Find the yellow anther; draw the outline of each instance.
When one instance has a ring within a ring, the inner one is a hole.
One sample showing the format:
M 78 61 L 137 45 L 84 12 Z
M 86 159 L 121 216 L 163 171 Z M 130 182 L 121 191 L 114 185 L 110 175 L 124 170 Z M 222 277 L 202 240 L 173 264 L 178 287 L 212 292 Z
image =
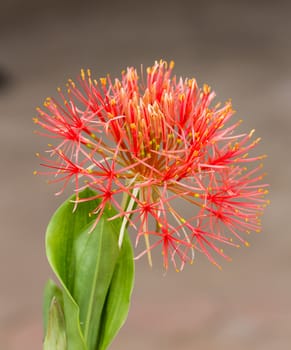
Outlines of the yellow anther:
M 253 143 L 254 144 L 256 144 L 260 142 L 261 141 L 261 137 L 257 138 Z
M 185 98 L 185 94 L 184 93 L 180 93 L 182 94 L 179 94 L 179 100 L 182 102 Z
M 100 77 L 100 81 L 103 86 L 105 86 L 107 84 L 107 80 L 106 77 L 102 77 L 101 79 Z
M 233 151 L 235 151 L 239 149 L 239 143 L 235 143 L 235 145 L 233 147 Z
M 85 78 L 85 73 L 84 69 L 81 69 L 81 78 L 84 82 Z
M 195 79 L 193 78 L 191 79 L 189 79 L 188 82 L 188 86 L 190 89 L 195 81 Z
M 33 175 L 37 175 L 39 173 L 36 171 L 37 170 L 33 171 Z
M 131 129 L 136 129 L 136 124 L 135 123 L 131 123 L 130 126 Z
M 86 146 L 90 149 L 94 149 L 94 145 L 90 144 L 91 143 L 86 143 Z
M 252 129 L 249 134 L 249 138 L 251 138 L 255 131 L 255 129 Z
M 196 193 L 195 192 L 194 197 L 199 198 L 200 198 L 200 194 L 199 193 Z
M 203 86 L 203 90 L 204 94 L 208 94 L 210 91 L 211 90 L 209 85 L 205 84 Z
M 172 60 L 171 59 L 169 66 L 170 69 L 173 69 L 175 65 L 175 62 Z
M 59 92 L 61 92 L 61 88 L 59 87 L 57 87 L 57 92 L 61 93 Z
M 41 155 L 38 153 L 35 154 L 37 158 L 38 157 Z
M 38 123 L 39 121 L 39 119 L 35 117 L 35 118 L 32 119 L 34 123 Z
M 89 69 L 87 69 L 87 73 L 88 77 L 91 77 L 91 70 Z
M 244 243 L 246 247 L 250 247 L 250 243 L 246 241 Z
M 221 271 L 222 271 L 222 267 L 216 263 L 214 263 L 215 266 Z
M 180 221 L 183 223 L 186 223 L 186 220 L 182 217 L 180 217 Z
M 73 80 L 72 79 L 68 79 L 68 83 L 74 88 L 75 88 L 75 84 Z

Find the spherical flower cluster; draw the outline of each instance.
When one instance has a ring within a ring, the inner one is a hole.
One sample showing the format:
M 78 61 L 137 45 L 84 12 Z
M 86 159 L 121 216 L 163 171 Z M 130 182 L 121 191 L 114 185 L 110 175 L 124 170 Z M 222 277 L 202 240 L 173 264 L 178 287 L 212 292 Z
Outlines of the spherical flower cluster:
M 183 268 L 186 261 L 193 262 L 196 250 L 204 253 L 210 261 L 218 266 L 213 253 L 228 258 L 222 249 L 224 245 L 238 246 L 242 243 L 249 246 L 244 236 L 252 231 L 260 232 L 260 217 L 268 201 L 264 198 L 267 185 L 262 183 L 261 160 L 265 156 L 252 156 L 248 154 L 260 140 L 252 138 L 254 131 L 239 135 L 236 130 L 241 121 L 232 122 L 233 111 L 230 103 L 211 105 L 215 95 L 207 84 L 199 88 L 195 79 L 184 79 L 172 76 L 173 62 L 159 61 L 139 76 L 133 67 L 122 72 L 122 78 L 111 80 L 110 76 L 96 80 L 92 78 L 90 70 L 82 71 L 77 85 L 69 79 L 66 94 L 58 88 L 61 104 L 52 98 L 47 98 L 42 109 L 38 108 L 38 117 L 33 120 L 46 131 L 42 133 L 58 143 L 51 147 L 49 157 L 41 157 L 48 171 L 35 173 L 54 175 L 53 181 L 64 181 L 60 194 L 71 180 L 75 183 L 76 203 L 94 198 L 78 199 L 78 193 L 87 187 L 96 191 L 100 204 L 92 214 L 96 214 L 96 224 L 108 204 L 116 207 L 118 214 L 111 218 L 122 217 L 122 223 L 119 242 L 121 246 L 125 229 L 128 224 L 137 229 L 136 243 L 144 236 L 145 245 L 138 257 L 147 253 L 150 260 L 150 250 L 161 245 L 165 269 L 172 262 L 176 268 Z

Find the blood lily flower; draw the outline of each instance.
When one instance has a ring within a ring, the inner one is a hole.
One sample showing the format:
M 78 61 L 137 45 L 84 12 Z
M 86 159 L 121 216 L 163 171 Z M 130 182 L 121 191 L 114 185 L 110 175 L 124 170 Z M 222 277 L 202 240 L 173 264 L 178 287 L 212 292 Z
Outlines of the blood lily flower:
M 92 78 L 90 70 L 82 70 L 78 83 L 68 80 L 66 95 L 59 89 L 61 103 L 52 98 L 46 100 L 43 108 L 38 108 L 38 117 L 33 121 L 45 130 L 44 134 L 57 142 L 49 151 L 50 157 L 42 157 L 43 163 L 49 170 L 44 173 L 57 176 L 53 181 L 64 180 L 62 192 L 70 180 L 74 181 L 78 202 L 94 198 L 78 199 L 78 192 L 87 187 L 96 191 L 100 204 L 92 214 L 97 214 L 96 224 L 106 205 L 114 205 L 118 212 L 111 220 L 121 216 L 122 222 L 119 242 L 121 246 L 125 228 L 130 225 L 137 230 L 136 243 L 144 236 L 145 246 L 137 257 L 147 254 L 151 263 L 150 250 L 161 245 L 164 265 L 167 269 L 170 260 L 177 269 L 182 269 L 186 261 L 193 262 L 196 250 L 204 253 L 212 263 L 218 266 L 214 253 L 228 258 L 223 249 L 224 245 L 238 246 L 242 244 L 248 246 L 245 236 L 252 231 L 260 232 L 260 217 L 268 202 L 265 198 L 267 184 L 262 183 L 261 161 L 265 155 L 255 156 L 249 154 L 260 140 L 253 138 L 254 130 L 246 134 L 235 132 L 241 121 L 231 122 L 234 113 L 230 100 L 223 104 L 211 105 L 215 95 L 207 84 L 199 88 L 195 79 L 182 79 L 172 75 L 174 64 L 159 61 L 139 76 L 133 67 L 122 72 L 121 79 L 111 80 L 110 76 L 96 80 Z

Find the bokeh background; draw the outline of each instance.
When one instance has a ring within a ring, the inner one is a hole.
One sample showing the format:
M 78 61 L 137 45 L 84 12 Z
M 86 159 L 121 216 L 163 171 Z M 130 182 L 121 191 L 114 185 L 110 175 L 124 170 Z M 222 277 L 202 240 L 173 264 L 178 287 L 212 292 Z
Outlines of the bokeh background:
M 145 259 L 137 261 L 135 289 L 129 319 L 110 349 L 190 350 L 194 349 L 237 350 L 249 349 L 264 350 L 286 350 L 291 348 L 291 231 L 290 227 L 291 123 L 291 24 L 291 3 L 286 1 L 170 1 L 78 1 L 0 0 L 0 207 L 0 350 L 41 349 L 42 335 L 41 314 L 42 288 L 50 273 L 44 250 L 44 232 L 50 216 L 66 196 L 54 197 L 54 189 L 46 184 L 44 178 L 33 177 L 32 172 L 39 165 L 34 153 L 43 150 L 47 141 L 33 134 L 35 109 L 47 96 L 56 94 L 55 87 L 64 85 L 68 77 L 76 78 L 81 67 L 90 67 L 96 75 L 102 76 L 109 72 L 114 78 L 126 66 L 150 65 L 157 59 L 176 60 L 175 74 L 196 77 L 199 83 L 208 82 L 217 93 L 217 101 L 223 101 L 231 97 L 239 119 L 244 119 L 242 130 L 248 131 L 255 127 L 258 136 L 263 136 L 257 151 L 269 155 L 265 163 L 270 190 L 270 204 L 263 221 L 263 233 L 250 236 L 251 247 L 232 251 L 233 263 L 224 262 L 220 272 L 201 256 L 193 266 L 187 266 L 182 274 L 170 270 L 165 276 L 159 262 L 150 270 Z

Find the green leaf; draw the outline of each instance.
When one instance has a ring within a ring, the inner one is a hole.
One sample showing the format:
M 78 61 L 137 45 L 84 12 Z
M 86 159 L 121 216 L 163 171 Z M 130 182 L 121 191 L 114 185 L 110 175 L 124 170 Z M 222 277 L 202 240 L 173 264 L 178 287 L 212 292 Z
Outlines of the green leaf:
M 45 286 L 44 291 L 43 311 L 44 329 L 44 334 L 48 333 L 47 332 L 47 324 L 49 319 L 49 315 L 51 304 L 52 301 L 54 297 L 57 298 L 58 302 L 59 302 L 63 310 L 63 298 L 61 289 L 51 280 L 48 280 Z
M 102 322 L 101 320 L 102 327 L 100 334 L 98 350 L 106 350 L 118 332 L 120 328 L 124 323 L 127 317 L 133 285 L 134 279 L 133 280 L 134 273 L 133 254 L 131 244 L 127 235 L 124 238 L 120 256 L 115 268 L 114 274 L 112 279 L 105 306 L 103 307 Z
M 121 220 L 108 221 L 107 219 L 116 213 L 113 209 L 106 208 L 98 224 L 94 226 L 95 217 L 88 215 L 99 205 L 99 201 L 95 199 L 78 204 L 77 209 L 73 212 L 75 197 L 70 197 L 54 214 L 49 224 L 46 235 L 46 248 L 48 260 L 62 287 L 67 339 L 67 350 L 102 350 L 106 348 L 123 324 L 128 312 L 130 298 L 132 290 L 134 271 L 133 258 L 131 244 L 127 234 L 120 250 L 117 243 L 121 225 Z M 80 194 L 80 198 L 96 197 L 96 193 L 87 189 Z
M 46 285 L 46 301 L 51 300 L 50 303 L 49 308 L 46 309 L 47 316 L 46 318 L 47 322 L 45 326 L 46 330 L 46 333 L 43 350 L 67 350 L 66 341 L 66 331 L 64 315 L 62 304 L 62 296 L 61 292 L 56 285 L 52 282 Z M 53 293 L 55 295 L 50 300 L 50 297 Z
M 45 334 L 49 333 L 48 332 L 48 324 L 50 321 L 50 310 L 53 298 L 57 300 L 64 314 L 64 320 L 66 339 L 66 347 L 60 348 L 60 350 L 87 350 L 82 332 L 81 331 L 79 323 L 79 308 L 75 301 L 72 298 L 64 289 L 60 289 L 53 281 L 49 280 L 45 287 L 43 309 L 44 326 Z M 49 342 L 45 339 L 44 350 L 57 350 L 50 344 L 54 344 L 53 340 Z M 57 326 L 61 326 L 60 325 L 55 318 L 50 322 L 54 323 L 58 323 L 54 327 L 57 333 Z

